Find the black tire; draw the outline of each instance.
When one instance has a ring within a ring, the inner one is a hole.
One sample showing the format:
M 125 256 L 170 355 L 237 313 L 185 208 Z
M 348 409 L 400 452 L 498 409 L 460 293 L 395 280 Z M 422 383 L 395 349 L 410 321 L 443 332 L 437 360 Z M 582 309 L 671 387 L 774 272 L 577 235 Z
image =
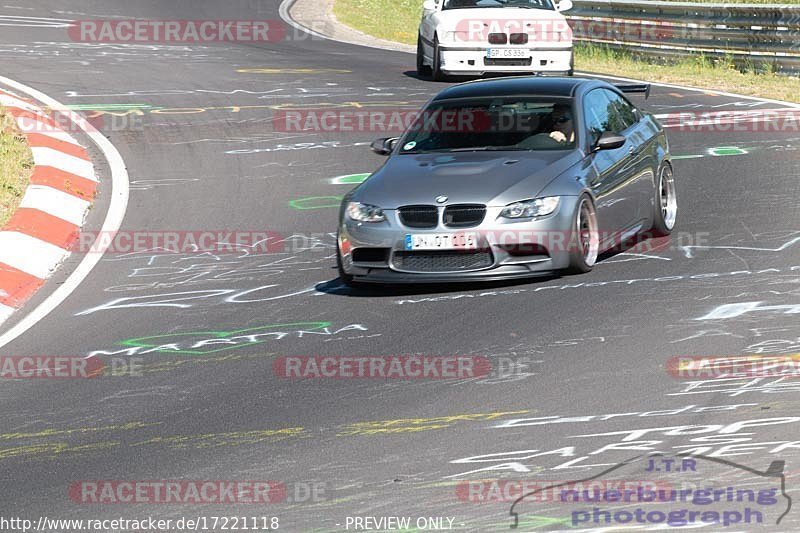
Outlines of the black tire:
M 430 76 L 432 70 L 430 66 L 424 64 L 424 55 L 422 39 L 421 35 L 418 35 L 417 47 L 416 64 L 417 76 L 423 77 Z
M 656 179 L 652 233 L 654 237 L 661 237 L 670 235 L 674 229 L 678 210 L 674 174 L 671 165 L 665 161 L 659 169 Z
M 447 76 L 442 72 L 441 67 L 441 58 L 439 48 L 439 42 L 438 37 L 436 34 L 434 37 L 433 59 L 432 74 L 432 80 L 439 82 L 447 81 Z
M 578 200 L 572 220 L 569 244 L 569 265 L 566 269 L 567 274 L 583 274 L 591 271 L 596 262 L 599 250 L 599 235 L 594 204 L 588 195 L 584 194 Z

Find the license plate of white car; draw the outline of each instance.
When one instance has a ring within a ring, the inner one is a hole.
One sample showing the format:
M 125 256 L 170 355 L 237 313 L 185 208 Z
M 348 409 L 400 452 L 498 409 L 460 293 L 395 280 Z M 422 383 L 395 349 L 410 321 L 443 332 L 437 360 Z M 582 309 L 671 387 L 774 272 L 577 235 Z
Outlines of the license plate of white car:
M 438 234 L 406 234 L 405 239 L 405 250 L 472 250 L 478 248 L 478 237 L 477 233 L 466 232 L 467 233 Z
M 513 49 L 495 48 L 491 48 L 487 50 L 486 57 L 491 59 L 496 58 L 526 58 L 530 57 L 530 51 L 525 49 Z

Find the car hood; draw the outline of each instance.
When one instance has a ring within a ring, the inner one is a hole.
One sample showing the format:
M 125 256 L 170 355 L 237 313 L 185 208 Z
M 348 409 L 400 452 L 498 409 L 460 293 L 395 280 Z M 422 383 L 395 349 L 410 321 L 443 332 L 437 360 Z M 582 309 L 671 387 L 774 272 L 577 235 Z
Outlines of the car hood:
M 464 203 L 479 203 L 491 206 L 504 206 L 510 203 L 535 197 L 555 178 L 582 159 L 580 152 L 576 150 L 559 151 L 515 152 L 465 152 L 450 154 L 412 154 L 394 155 L 366 181 L 354 191 L 351 199 L 386 209 L 395 209 L 401 206 L 417 204 L 435 204 L 438 196 L 448 196 L 447 204 Z

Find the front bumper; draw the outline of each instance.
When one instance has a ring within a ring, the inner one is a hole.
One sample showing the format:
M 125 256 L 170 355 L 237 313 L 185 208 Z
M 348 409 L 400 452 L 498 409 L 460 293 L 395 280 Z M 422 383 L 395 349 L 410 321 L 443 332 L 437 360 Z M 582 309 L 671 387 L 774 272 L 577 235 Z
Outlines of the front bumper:
M 569 249 L 575 197 L 562 197 L 561 203 L 555 213 L 544 217 L 518 222 L 512 222 L 498 217 L 503 207 L 488 207 L 483 223 L 475 227 L 458 229 L 443 226 L 440 220 L 436 228 L 424 229 L 406 227 L 401 223 L 398 210 L 386 210 L 387 221 L 379 223 L 360 223 L 345 217 L 340 224 L 338 242 L 342 269 L 356 281 L 382 283 L 437 283 L 485 281 L 520 278 L 550 274 L 569 266 Z M 440 234 L 476 233 L 480 247 L 473 251 L 435 251 L 409 252 L 406 248 L 406 234 Z M 439 254 L 446 255 L 443 262 L 449 267 L 439 268 Z M 409 256 L 422 261 L 408 261 Z M 427 261 L 436 254 L 436 261 Z M 476 259 L 479 255 L 488 260 Z M 428 268 L 433 263 L 437 268 Z
M 444 46 L 440 47 L 441 61 L 441 69 L 443 73 L 451 75 L 470 75 L 490 73 L 515 73 L 519 72 L 548 74 L 557 75 L 569 73 L 572 69 L 572 45 L 568 45 L 561 47 L 524 49 L 525 57 L 502 59 L 487 59 L 487 48 L 448 47 Z

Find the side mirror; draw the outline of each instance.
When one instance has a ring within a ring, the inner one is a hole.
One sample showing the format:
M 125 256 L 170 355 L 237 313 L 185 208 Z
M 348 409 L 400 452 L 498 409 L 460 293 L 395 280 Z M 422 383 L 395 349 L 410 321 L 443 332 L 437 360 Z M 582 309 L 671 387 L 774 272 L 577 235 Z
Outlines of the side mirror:
M 556 10 L 560 12 L 567 11 L 573 8 L 573 4 L 572 0 L 561 0 L 557 3 L 556 7 Z
M 594 151 L 610 150 L 620 148 L 625 144 L 626 138 L 623 136 L 610 131 L 606 131 L 601 134 L 594 148 Z
M 426 12 L 431 12 L 436 10 L 437 6 L 437 2 L 434 0 L 426 0 L 423 4 L 423 11 Z
M 383 155 L 387 156 L 391 154 L 394 149 L 397 142 L 399 138 L 380 138 L 372 142 L 370 146 L 373 152 L 379 155 Z

